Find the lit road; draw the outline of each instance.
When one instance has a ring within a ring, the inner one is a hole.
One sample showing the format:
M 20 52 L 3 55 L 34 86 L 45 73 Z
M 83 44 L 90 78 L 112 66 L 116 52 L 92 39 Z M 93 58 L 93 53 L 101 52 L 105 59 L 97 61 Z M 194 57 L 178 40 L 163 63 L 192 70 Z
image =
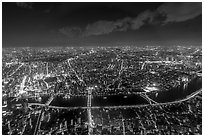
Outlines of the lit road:
M 155 101 L 150 98 L 146 95 L 146 92 L 142 93 L 139 93 L 139 95 L 145 99 L 151 104 L 156 103 L 154 104 L 158 104 L 159 103 Z
M 93 123 L 91 111 L 91 103 L 92 91 L 93 87 L 89 87 L 88 90 L 88 95 L 87 106 L 88 120 L 88 134 L 91 135 L 93 131 Z
M 81 82 L 86 83 L 83 81 L 84 80 L 80 78 L 76 72 L 72 67 L 70 63 L 71 60 L 73 60 L 73 58 L 71 58 L 67 60 L 69 66 L 75 74 L 78 80 Z
M 124 70 L 124 60 L 119 58 L 121 57 L 116 53 L 115 53 L 117 56 L 117 60 L 121 60 L 120 71 L 119 69 L 118 77 L 114 79 L 112 83 L 107 86 L 108 87 L 112 85 L 117 81 L 119 80 Z M 120 85 L 119 83 L 118 87 L 119 89 L 119 85 Z
M 45 104 L 45 105 L 49 106 L 49 104 L 53 101 L 54 97 L 53 95 L 52 95 Z
M 24 76 L 24 77 L 21 84 L 20 83 L 20 87 L 19 94 L 22 94 L 27 91 L 24 91 L 24 88 L 27 76 Z
M 44 106 L 41 110 L 41 111 L 38 117 L 35 129 L 34 134 L 35 135 L 39 134 L 38 133 L 39 128 L 40 130 L 42 118 L 44 116 L 45 108 Z M 52 95 L 45 104 L 45 106 L 49 106 L 49 104 L 53 101 L 54 97 L 53 95 Z
M 25 63 L 21 63 L 21 64 L 13 73 L 8 76 L 9 77 L 10 77 L 18 71 L 24 64 Z
M 141 70 L 143 70 L 146 64 L 154 64 L 152 63 L 159 64 L 175 64 L 173 65 L 179 64 L 183 64 L 183 62 L 179 61 L 180 62 L 174 61 L 144 61 L 141 67 Z
M 34 135 L 37 135 L 38 133 L 39 128 L 40 130 L 42 116 L 44 115 L 44 108 L 42 108 L 38 117 L 37 121 L 34 132 Z

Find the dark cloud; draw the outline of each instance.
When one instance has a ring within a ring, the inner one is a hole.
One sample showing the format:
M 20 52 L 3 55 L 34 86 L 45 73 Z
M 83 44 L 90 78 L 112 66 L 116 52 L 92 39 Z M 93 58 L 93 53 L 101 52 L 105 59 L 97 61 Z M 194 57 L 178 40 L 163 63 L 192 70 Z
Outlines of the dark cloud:
M 94 23 L 90 24 L 88 24 L 83 33 L 83 37 L 84 36 L 99 35 L 106 34 L 110 33 L 114 31 L 125 31 L 129 28 L 131 24 L 130 23 L 132 19 L 128 17 L 126 18 L 114 21 L 98 21 Z
M 83 34 L 83 36 L 99 35 L 106 34 L 116 31 L 127 31 L 128 29 L 135 30 L 139 29 L 139 28 L 145 24 L 145 20 L 147 22 L 151 22 L 154 16 L 154 12 L 148 11 L 144 11 L 146 12 L 143 12 L 136 17 L 134 18 L 127 17 L 119 20 L 113 21 L 98 21 L 94 23 L 90 24 L 88 24 Z
M 33 9 L 33 3 L 31 2 L 16 2 L 16 5 L 22 8 L 31 9 Z
M 135 17 L 128 17 L 121 19 L 113 21 L 100 20 L 93 23 L 89 24 L 82 30 L 81 28 L 77 27 L 68 27 L 60 29 L 60 32 L 65 35 L 71 37 L 80 36 L 85 37 L 95 35 L 99 35 L 108 34 L 112 32 L 119 31 L 136 30 L 142 27 L 143 25 L 148 24 L 158 24 L 162 22 L 165 24 L 169 22 L 180 22 L 188 20 L 194 18 L 202 13 L 202 3 L 165 3 L 161 5 L 154 11 L 147 10 L 139 14 Z M 160 22 L 158 17 L 158 16 L 162 16 L 165 18 L 161 21 Z
M 152 12 L 147 10 L 147 11 L 144 12 L 138 15 L 137 17 L 132 19 L 131 22 L 132 26 L 131 24 L 131 29 L 136 30 L 138 29 L 145 24 L 145 20 L 147 22 L 152 22 L 153 19 L 155 15 L 155 12 Z
M 59 28 L 59 32 L 65 35 L 66 35 L 66 36 L 71 38 L 80 36 L 82 33 L 81 28 L 77 27 L 65 27 L 60 29 Z
M 115 26 L 113 21 L 97 21 L 97 22 L 90 24 L 88 24 L 83 34 L 85 36 L 96 35 L 107 34 L 111 32 L 115 29 Z
M 190 3 L 186 2 L 188 3 L 166 3 L 162 5 L 157 9 L 159 13 L 160 13 L 166 16 L 166 18 L 165 23 L 172 22 L 180 22 L 195 18 L 197 16 L 201 14 L 202 12 L 202 3 L 200 2 L 194 2 Z
M 149 22 L 153 19 L 153 15 L 154 13 L 149 11 L 145 11 L 137 16 L 136 18 L 132 18 L 128 17 L 114 21 L 111 21 L 101 20 L 87 25 L 85 29 L 82 30 L 81 28 L 77 27 L 67 27 L 59 29 L 60 32 L 65 35 L 69 37 L 81 36 L 84 37 L 95 35 L 101 35 L 106 34 L 117 31 L 126 31 L 129 29 L 134 30 L 138 29 L 142 26 L 143 26 L 145 21 Z

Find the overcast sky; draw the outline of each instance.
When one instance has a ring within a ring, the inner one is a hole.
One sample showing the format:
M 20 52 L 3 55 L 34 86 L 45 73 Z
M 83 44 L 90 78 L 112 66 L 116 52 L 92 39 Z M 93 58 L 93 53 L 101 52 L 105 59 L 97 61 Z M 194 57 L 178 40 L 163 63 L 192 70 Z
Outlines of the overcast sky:
M 68 46 L 79 45 L 81 46 L 91 44 L 93 44 L 122 43 L 134 42 L 139 43 L 143 43 L 174 44 L 184 43 L 197 44 L 202 42 L 202 3 L 160 3 L 156 2 L 152 3 L 144 2 L 146 3 L 89 3 L 84 3 L 80 2 L 76 3 L 49 3 L 51 2 L 43 3 L 21 3 L 3 2 L 3 18 L 2 16 L 3 30 L 2 34 L 3 36 L 3 47 L 16 47 L 29 46 L 33 47 L 52 46 Z

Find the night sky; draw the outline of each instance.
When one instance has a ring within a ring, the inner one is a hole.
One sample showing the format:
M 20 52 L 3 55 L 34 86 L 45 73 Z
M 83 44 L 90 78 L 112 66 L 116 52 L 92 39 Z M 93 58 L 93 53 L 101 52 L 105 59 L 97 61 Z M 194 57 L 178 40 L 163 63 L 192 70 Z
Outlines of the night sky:
M 80 2 L 76 3 L 61 3 L 63 2 L 55 3 L 48 2 L 46 3 L 24 3 L 26 2 L 21 3 L 3 2 L 2 7 L 3 14 L 2 19 L 2 27 L 3 47 L 37 47 L 60 46 L 75 46 L 112 45 L 116 46 L 116 44 L 120 43 L 155 44 L 165 45 L 178 44 L 201 44 L 202 40 L 202 3 L 157 3 L 159 2 L 150 3 L 146 2 L 142 3 L 135 2 L 135 3 L 92 3 L 89 2 L 85 3 Z

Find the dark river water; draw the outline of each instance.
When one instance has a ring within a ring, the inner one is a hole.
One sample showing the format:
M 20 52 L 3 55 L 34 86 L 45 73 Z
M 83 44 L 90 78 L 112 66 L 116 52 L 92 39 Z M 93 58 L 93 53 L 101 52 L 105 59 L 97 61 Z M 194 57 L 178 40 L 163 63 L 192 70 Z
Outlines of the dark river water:
M 167 91 L 158 91 L 158 94 L 157 97 L 155 93 L 153 93 L 149 92 L 148 95 L 150 98 L 159 103 L 171 102 L 173 101 L 180 100 L 185 98 L 189 95 L 193 93 L 202 88 L 202 79 L 201 77 L 197 77 L 195 78 L 189 83 L 188 84 L 184 90 L 183 85 L 182 83 L 180 86 L 179 86 L 171 89 Z
M 202 78 L 200 77 L 196 77 L 187 85 L 185 89 L 184 89 L 182 84 L 179 86 L 167 91 L 158 91 L 157 94 L 158 92 L 157 97 L 155 92 L 151 92 L 147 93 L 148 96 L 155 101 L 159 103 L 171 102 L 174 101 L 186 98 L 189 95 L 198 90 L 202 88 Z M 109 96 L 93 96 L 92 101 L 92 106 L 115 106 L 132 105 L 136 105 L 149 104 L 147 100 L 142 97 L 138 95 L 111 95 Z M 50 105 L 54 106 L 69 107 L 86 107 L 87 105 L 87 97 L 83 96 L 77 97 L 72 97 L 69 99 L 64 99 L 63 96 L 58 96 L 52 101 Z
M 94 96 L 92 100 L 92 106 L 116 106 L 131 105 L 135 105 L 148 104 L 148 101 L 142 97 L 138 95 L 112 95 L 110 96 Z
M 72 97 L 69 99 L 64 99 L 63 96 L 57 96 L 59 97 L 55 97 L 51 103 L 50 105 L 53 106 L 68 107 L 86 107 L 87 105 L 87 98 L 86 96 L 82 96 L 76 97 L 77 96 Z

